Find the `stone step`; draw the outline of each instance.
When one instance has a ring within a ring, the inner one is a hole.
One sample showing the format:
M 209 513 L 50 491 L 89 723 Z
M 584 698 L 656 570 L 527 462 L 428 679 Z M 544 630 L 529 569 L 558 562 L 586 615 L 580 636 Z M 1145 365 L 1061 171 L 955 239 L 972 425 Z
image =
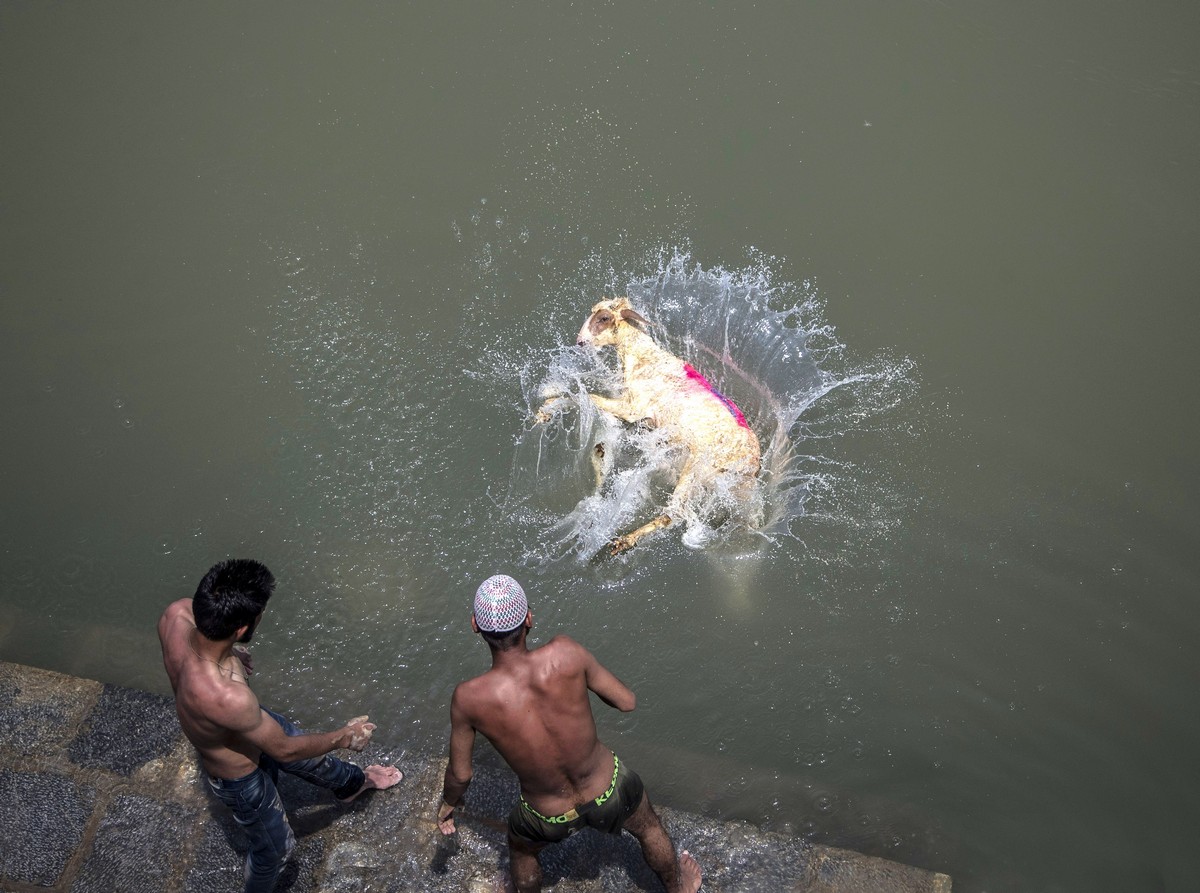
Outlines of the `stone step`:
M 180 732 L 171 699 L 158 695 L 0 661 L 0 803 L 0 888 L 8 893 L 225 893 L 240 890 L 246 839 L 225 808 L 205 794 L 192 748 Z M 482 893 L 502 888 L 508 865 L 503 821 L 518 791 L 509 771 L 478 766 L 455 837 L 445 839 L 432 821 L 440 797 L 444 760 L 371 745 L 355 762 L 396 763 L 406 779 L 393 789 L 364 796 L 350 806 L 339 804 L 326 792 L 285 776 L 280 787 L 299 844 L 276 889 L 280 893 L 434 893 Z M 850 851 L 812 844 L 796 837 L 660 806 L 663 821 L 679 847 L 689 849 L 706 872 L 702 890 L 712 893 L 950 893 L 949 876 Z M 545 889 L 551 893 L 607 893 L 661 889 L 631 837 L 585 833 L 541 853 Z

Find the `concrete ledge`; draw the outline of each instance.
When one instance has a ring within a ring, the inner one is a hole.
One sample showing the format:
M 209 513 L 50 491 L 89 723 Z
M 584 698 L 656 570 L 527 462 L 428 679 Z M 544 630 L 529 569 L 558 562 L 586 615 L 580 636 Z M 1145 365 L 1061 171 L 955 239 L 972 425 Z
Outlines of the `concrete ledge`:
M 0 661 L 0 803 L 0 889 L 14 893 L 102 893 L 225 893 L 240 890 L 246 839 L 229 814 L 203 791 L 192 748 L 182 736 L 169 698 Z M 413 893 L 419 891 L 490 893 L 507 877 L 507 857 L 503 821 L 518 791 L 511 773 L 477 768 L 455 839 L 442 838 L 431 819 L 440 795 L 444 760 L 369 748 L 354 761 L 396 763 L 406 772 L 402 784 L 343 807 L 326 792 L 285 776 L 280 786 L 299 845 L 276 889 L 282 893 Z M 690 850 L 706 871 L 702 890 L 711 893 L 950 893 L 949 876 L 763 831 L 748 824 L 721 822 L 664 807 L 658 810 L 677 844 Z M 542 853 L 545 890 L 580 893 L 662 890 L 632 838 L 583 833 Z

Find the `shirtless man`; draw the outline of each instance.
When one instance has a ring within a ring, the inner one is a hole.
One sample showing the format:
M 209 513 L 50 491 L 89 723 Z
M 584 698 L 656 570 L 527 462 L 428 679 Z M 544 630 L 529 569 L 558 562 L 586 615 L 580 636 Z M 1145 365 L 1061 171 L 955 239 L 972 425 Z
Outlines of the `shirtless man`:
M 361 715 L 334 732 L 305 734 L 288 719 L 262 707 L 246 682 L 254 663 L 242 644 L 250 641 L 276 583 L 269 570 L 258 562 L 241 559 L 217 563 L 203 578 L 193 599 L 179 599 L 166 608 L 157 625 L 165 668 L 175 694 L 177 714 L 183 731 L 198 751 L 206 780 L 215 796 L 227 805 L 251 841 L 245 872 L 245 893 L 269 893 L 296 842 L 276 787 L 280 769 L 328 789 L 346 803 L 368 790 L 389 788 L 402 779 L 398 769 L 373 764 L 365 770 L 326 754 L 341 747 L 361 752 L 376 726 Z
M 483 582 L 475 595 L 472 629 L 481 634 L 491 648 L 492 666 L 485 674 L 458 685 L 452 697 L 450 755 L 437 820 L 443 835 L 456 833 L 454 814 L 472 778 L 472 753 L 476 732 L 484 734 L 518 776 L 522 792 L 507 821 L 511 876 L 518 893 L 541 890 L 541 873 L 536 854 L 548 844 L 560 842 L 585 826 L 616 834 L 627 829 L 640 843 L 644 857 L 670 893 L 696 893 L 701 883 L 700 867 L 686 850 L 677 858 L 674 846 L 649 801 L 640 778 L 598 740 L 588 692 L 593 691 L 606 704 L 627 713 L 635 708 L 637 696 L 580 645 L 562 634 L 534 651 L 527 648 L 526 636 L 533 623 L 525 594 L 515 579 L 498 574 Z

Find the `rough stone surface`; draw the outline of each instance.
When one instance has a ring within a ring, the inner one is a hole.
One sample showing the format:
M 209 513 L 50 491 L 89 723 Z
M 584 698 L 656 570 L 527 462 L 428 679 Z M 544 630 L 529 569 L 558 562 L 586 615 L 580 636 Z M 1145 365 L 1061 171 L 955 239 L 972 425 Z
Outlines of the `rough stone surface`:
M 405 891 L 427 889 L 457 889 L 453 887 L 430 887 L 431 880 L 445 875 L 432 873 L 438 834 L 434 833 L 431 818 L 436 801 L 429 798 L 434 786 L 440 795 L 441 775 L 432 761 L 395 760 L 405 773 L 404 781 L 388 791 L 368 793 L 341 810 L 329 826 L 330 851 L 326 871 L 319 889 L 323 893 L 351 893 L 355 891 Z M 393 762 L 383 754 L 365 754 L 361 763 Z
M 33 755 L 58 746 L 62 740 L 71 734 L 95 701 L 101 689 L 101 684 L 45 671 L 34 670 L 0 662 L 0 748 L 8 748 L 26 755 Z
M 166 757 L 180 733 L 173 703 L 161 696 L 106 684 L 97 703 L 87 720 L 87 727 L 68 746 L 68 755 L 78 766 L 104 769 L 128 776 L 151 760 Z
M 206 801 L 204 815 L 191 815 L 191 821 L 196 823 L 193 830 L 198 839 L 193 857 L 184 874 L 183 890 L 187 893 L 228 893 L 241 889 L 248 844 L 246 835 L 227 810 L 214 799 Z M 297 844 L 291 859 L 276 882 L 275 893 L 311 893 L 314 889 L 314 875 L 324 859 L 324 841 L 320 835 L 306 835 L 297 831 Z M 292 820 L 294 802 L 287 796 L 288 784 L 282 783 L 281 794 Z M 150 886 L 149 890 L 165 889 Z
M 926 879 L 915 875 L 908 867 L 882 859 L 835 851 L 827 850 L 814 855 L 814 878 L 806 889 L 818 893 L 868 893 L 879 890 L 895 891 L 899 893 L 922 893 L 927 890 L 936 893 L 950 893 L 950 879 L 944 875 L 936 875 L 932 884 Z
M 51 887 L 59 882 L 66 864 L 83 839 L 86 826 L 92 815 L 96 797 L 93 788 L 56 773 L 27 773 L 0 768 L 0 802 L 5 805 L 0 811 L 0 882 L 8 880 Z
M 180 731 L 170 699 L 0 662 L 0 804 L 0 891 L 75 893 L 130 890 L 139 893 L 233 893 L 241 888 L 247 842 L 244 832 L 201 783 L 194 752 Z M 284 774 L 279 786 L 298 844 L 275 890 L 279 893 L 488 893 L 503 887 L 509 869 L 504 821 L 518 794 L 514 776 L 483 756 L 458 819 L 458 834 L 443 838 L 433 821 L 445 766 L 443 758 L 390 751 L 374 745 L 352 759 L 361 765 L 394 763 L 406 773 L 403 782 L 388 791 L 367 793 L 350 804 L 340 804 L 328 793 Z M 705 893 L 950 893 L 949 877 L 877 858 L 810 844 L 799 838 L 659 807 L 664 823 L 679 847 L 688 849 L 705 869 Z M 543 851 L 541 859 L 546 893 L 657 893 L 662 889 L 630 835 L 613 836 L 584 832 Z
M 245 837 L 236 827 L 232 819 L 227 816 L 217 819 L 207 816 L 196 829 L 199 837 L 194 850 L 192 860 L 185 873 L 183 889 L 187 893 L 225 893 L 240 890 L 245 854 Z
M 71 889 L 73 893 L 107 893 L 111 891 L 164 890 L 171 877 L 176 859 L 183 848 L 186 829 L 186 811 L 178 804 L 138 796 L 124 795 L 113 800 L 99 824 L 92 842 L 91 850 Z

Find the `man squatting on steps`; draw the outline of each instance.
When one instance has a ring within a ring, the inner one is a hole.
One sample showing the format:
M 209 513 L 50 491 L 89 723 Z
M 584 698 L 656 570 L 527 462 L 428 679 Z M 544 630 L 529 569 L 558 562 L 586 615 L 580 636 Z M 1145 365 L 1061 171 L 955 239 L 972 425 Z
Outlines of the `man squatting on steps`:
M 472 753 L 477 731 L 487 737 L 518 776 L 522 795 L 507 819 L 511 877 L 518 893 L 540 890 L 542 876 L 536 854 L 548 844 L 560 842 L 585 826 L 616 834 L 626 829 L 639 841 L 644 857 L 670 893 L 695 893 L 702 880 L 699 866 L 686 850 L 677 858 L 673 844 L 648 799 L 641 779 L 598 740 L 588 692 L 595 692 L 606 704 L 627 713 L 636 707 L 636 695 L 580 645 L 562 634 L 530 651 L 525 640 L 533 621 L 523 589 L 511 576 L 494 575 L 477 588 L 471 625 L 489 645 L 493 665 L 486 673 L 458 685 L 452 697 L 450 753 L 437 820 L 444 835 L 455 833 L 454 811 L 461 802 L 473 774 Z
M 164 662 L 175 695 L 176 709 L 183 731 L 199 753 L 206 780 L 216 797 L 226 804 L 249 837 L 250 847 L 245 870 L 245 893 L 269 893 L 296 842 L 276 787 L 280 770 L 332 791 L 339 800 L 347 803 L 368 790 L 390 788 L 402 779 L 399 769 L 374 764 L 364 769 L 329 755 L 335 749 L 363 750 L 376 726 L 361 715 L 333 732 L 306 734 L 287 718 L 262 707 L 247 684 L 254 667 L 249 652 L 237 645 L 249 642 L 263 615 L 276 581 L 266 567 L 256 561 L 241 559 L 221 562 L 208 571 L 192 599 L 182 599 L 169 605 L 157 624 Z

